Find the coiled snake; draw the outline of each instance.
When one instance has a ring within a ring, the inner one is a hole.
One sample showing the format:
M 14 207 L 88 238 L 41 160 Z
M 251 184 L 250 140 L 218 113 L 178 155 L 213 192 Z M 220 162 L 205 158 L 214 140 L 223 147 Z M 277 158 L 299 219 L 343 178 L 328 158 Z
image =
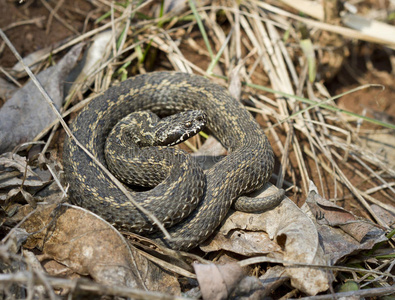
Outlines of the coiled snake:
M 70 127 L 76 138 L 102 163 L 107 166 L 104 151 L 107 136 L 118 121 L 134 111 L 150 111 L 162 117 L 188 110 L 199 110 L 204 112 L 207 119 L 206 127 L 222 144 L 229 151 L 228 155 L 204 173 L 189 155 L 170 146 L 165 154 L 159 154 L 164 149 L 155 150 L 148 147 L 141 160 L 147 166 L 138 172 L 146 181 L 164 180 L 151 190 L 140 192 L 130 191 L 133 197 L 167 226 L 172 226 L 168 230 L 174 240 L 166 242 L 175 249 L 187 249 L 195 246 L 208 237 L 221 222 L 237 197 L 260 188 L 270 179 L 274 163 L 274 158 L 272 149 L 265 134 L 249 112 L 222 87 L 200 76 L 174 72 L 154 72 L 129 79 L 111 88 L 91 101 L 80 113 Z M 66 181 L 69 185 L 69 195 L 73 202 L 94 212 L 120 227 L 139 233 L 151 233 L 155 227 L 149 218 L 135 208 L 98 166 L 76 144 L 72 139 L 66 138 L 63 157 Z M 152 174 L 149 165 L 150 160 L 159 156 L 165 161 L 163 174 Z M 269 207 L 283 195 L 278 195 L 273 199 L 267 199 Z

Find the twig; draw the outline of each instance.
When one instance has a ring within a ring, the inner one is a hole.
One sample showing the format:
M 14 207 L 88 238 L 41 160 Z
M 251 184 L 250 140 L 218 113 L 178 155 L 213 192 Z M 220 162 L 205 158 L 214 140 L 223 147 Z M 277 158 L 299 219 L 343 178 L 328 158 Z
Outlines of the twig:
M 36 26 L 40 27 L 39 24 L 46 18 L 43 16 L 41 17 L 37 17 L 32 19 L 19 21 L 17 22 L 12 23 L 7 26 L 1 29 L 4 31 L 4 32 L 11 29 L 16 27 L 25 25 L 36 24 Z
M 355 291 L 343 292 L 331 294 L 315 296 L 298 298 L 300 300 L 300 299 L 307 300 L 326 300 L 341 299 L 354 298 L 373 297 L 380 296 L 393 295 L 395 292 L 395 285 L 392 285 L 392 286 L 377 288 L 359 290 Z
M 312 264 L 300 262 L 295 262 L 278 259 L 271 258 L 264 256 L 259 257 L 254 257 L 239 261 L 238 263 L 240 267 L 244 267 L 249 265 L 268 262 L 273 263 L 284 264 L 288 268 L 292 267 L 295 268 L 306 268 L 323 269 L 340 271 L 351 272 L 367 273 L 386 276 L 393 278 L 395 278 L 395 274 L 394 274 L 372 270 L 370 270 L 359 268 L 355 268 L 339 266 L 332 266 L 326 265 Z
M 3 67 L 0 67 L 0 71 L 10 80 L 17 86 L 20 88 L 23 86 L 15 79 L 14 78 L 14 77 L 5 70 L 4 69 Z
M 72 289 L 72 290 L 76 289 L 80 291 L 100 295 L 109 295 L 123 297 L 129 297 L 135 299 L 160 300 L 188 300 L 189 298 L 174 296 L 157 292 L 151 292 L 123 286 L 111 286 L 97 283 L 89 280 L 72 280 L 59 278 L 48 276 L 46 276 L 43 272 L 40 277 L 36 277 L 32 278 L 31 273 L 24 271 L 26 272 L 20 272 L 9 274 L 0 274 L 0 284 L 14 283 L 25 284 L 29 282 L 32 279 L 35 285 L 44 284 L 44 278 L 45 280 L 45 284 L 49 285 L 53 288 Z

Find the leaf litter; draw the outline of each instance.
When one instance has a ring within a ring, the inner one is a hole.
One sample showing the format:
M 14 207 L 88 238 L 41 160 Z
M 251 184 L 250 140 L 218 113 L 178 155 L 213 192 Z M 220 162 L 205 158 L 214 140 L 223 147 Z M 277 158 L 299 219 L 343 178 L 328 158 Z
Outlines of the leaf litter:
M 62 264 L 77 274 L 92 277 L 96 282 L 108 285 L 117 285 L 135 288 L 166 292 L 173 294 L 179 293 L 178 283 L 173 276 L 161 271 L 157 266 L 139 254 L 137 250 L 129 246 L 127 242 L 118 231 L 105 221 L 90 212 L 75 206 L 53 206 L 44 206 L 34 212 L 29 219 L 22 224 L 22 228 L 31 234 L 24 247 L 30 249 L 38 248 L 42 253 L 38 259 L 42 261 L 51 259 Z
M 360 120 L 372 121 L 364 116 L 347 115 L 296 102 L 304 86 L 310 99 L 323 99 L 330 103 L 330 96 L 322 82 L 309 83 L 314 79 L 306 57 L 294 63 L 293 56 L 297 55 L 295 44 L 287 44 L 279 37 L 287 28 L 294 43 L 300 42 L 292 21 L 287 20 L 284 15 L 311 25 L 310 19 L 294 16 L 284 8 L 261 2 L 247 1 L 240 6 L 206 5 L 200 2 L 193 20 L 188 7 L 175 17 L 171 15 L 137 23 L 136 33 L 125 30 L 131 24 L 124 18 L 140 10 L 130 4 L 123 8 L 111 8 L 111 22 L 84 36 L 92 36 L 112 26 L 112 39 L 106 39 L 106 45 L 98 45 L 104 49 L 112 44 L 112 55 L 103 54 L 103 60 L 85 63 L 91 66 L 97 66 L 75 80 L 68 102 L 75 102 L 92 82 L 99 92 L 104 90 L 111 84 L 110 77 L 118 77 L 125 72 L 130 61 L 136 61 L 135 71 L 145 72 L 143 48 L 144 43 L 160 50 L 166 57 L 162 67 L 191 71 L 210 76 L 214 74 L 204 71 L 204 63 L 212 59 L 208 69 L 221 76 L 228 74 L 232 78 L 230 88 L 235 98 L 246 92 L 256 108 L 250 108 L 264 123 L 276 140 L 272 142 L 273 147 L 280 150 L 282 170 L 276 175 L 277 186 L 283 186 L 297 194 L 304 190 L 306 204 L 300 209 L 287 197 L 277 208 L 259 215 L 231 211 L 213 237 L 201 245 L 195 254 L 179 252 L 164 248 L 146 239 L 127 234 L 128 241 L 105 221 L 89 212 L 77 207 L 59 204 L 64 201 L 63 192 L 58 191 L 57 200 L 38 196 L 46 186 L 58 186 L 48 181 L 48 171 L 28 165 L 24 156 L 8 153 L 1 155 L 0 191 L 5 194 L 2 219 L 5 236 L 0 250 L 3 258 L 2 270 L 8 277 L 0 277 L 5 293 L 23 298 L 26 293 L 39 297 L 85 293 L 141 298 L 162 298 L 177 299 L 183 290 L 188 297 L 211 299 L 247 298 L 254 299 L 283 294 L 284 283 L 289 281 L 294 291 L 302 295 L 314 295 L 320 292 L 331 293 L 336 269 L 351 273 L 361 284 L 370 285 L 369 275 L 384 286 L 370 293 L 387 293 L 393 277 L 389 274 L 394 265 L 385 258 L 376 258 L 373 263 L 378 267 L 370 272 L 367 266 L 373 262 L 361 260 L 365 267 L 358 270 L 366 276 L 356 274 L 354 269 L 341 267 L 341 263 L 362 251 L 374 249 L 376 244 L 391 243 L 385 235 L 394 225 L 393 205 L 384 203 L 374 198 L 378 192 L 390 199 L 393 194 L 393 166 L 381 147 L 368 149 L 355 137 L 360 131 Z M 342 185 L 348 188 L 374 219 L 361 218 L 335 203 L 346 199 L 350 195 L 340 193 Z M 26 126 L 22 131 L 22 139 L 9 144 L 15 146 L 22 141 L 30 141 L 55 119 L 32 110 L 31 115 L 23 115 L 30 120 L 42 115 L 46 123 L 32 134 L 26 136 Z M 276 91 L 274 100 L 253 90 L 252 83 L 264 78 L 263 73 Z M 213 163 L 226 153 L 219 146 L 202 146 L 201 155 L 204 164 L 211 157 Z M 371 188 L 352 184 L 344 169 L 353 165 L 362 181 L 370 183 Z M 204 35 L 204 28 L 209 32 L 215 48 L 190 38 L 185 32 Z M 312 157 L 318 174 L 318 188 L 311 184 L 306 157 Z M 219 11 L 235 30 L 226 34 L 226 28 L 214 20 Z M 324 187 L 326 178 L 332 180 L 335 194 L 328 202 Z M 286 136 L 284 144 L 273 124 L 280 121 Z M 186 48 L 199 53 L 201 60 L 188 60 Z M 322 22 L 316 26 L 338 33 L 341 27 L 328 27 Z M 199 137 L 189 142 L 192 149 L 201 148 Z M 67 43 L 81 49 L 79 37 Z M 204 27 L 197 31 L 196 18 L 204 21 Z M 70 64 L 58 81 L 62 82 L 71 68 Z M 26 290 L 18 283 L 33 282 Z M 242 61 L 241 49 L 250 51 Z M 82 107 L 76 104 L 66 115 Z M 46 168 L 52 160 L 45 160 L 41 167 Z M 229 57 L 239 58 L 237 67 Z M 223 72 L 218 63 L 224 65 L 229 72 Z M 118 49 L 114 43 L 118 37 L 121 42 Z M 212 55 L 215 51 L 224 55 L 216 58 Z M 263 193 L 277 190 L 273 185 Z M 282 93 L 291 94 L 286 102 Z M 24 197 L 9 197 L 19 192 Z M 23 256 L 16 256 L 23 246 Z M 83 281 L 86 277 L 98 283 Z M 59 273 L 66 280 L 57 280 Z M 78 289 L 70 279 L 77 280 Z M 376 184 L 373 178 L 381 182 L 381 186 Z M 47 173 L 42 180 L 42 171 Z M 394 257 L 388 250 L 385 254 Z M 75 53 L 73 61 L 80 55 Z
M 0 114 L 0 153 L 6 152 L 11 150 L 19 144 L 25 142 L 29 142 L 35 138 L 38 134 L 54 121 L 56 117 L 51 108 L 46 105 L 42 98 L 41 94 L 33 82 L 29 82 L 22 88 L 15 92 L 11 98 L 1 107 Z M 37 77 L 43 85 L 52 98 L 57 109 L 61 107 L 63 100 L 63 83 L 67 75 L 73 67 L 79 56 L 80 51 L 82 50 L 80 44 L 73 49 L 55 66 L 49 68 L 41 72 Z

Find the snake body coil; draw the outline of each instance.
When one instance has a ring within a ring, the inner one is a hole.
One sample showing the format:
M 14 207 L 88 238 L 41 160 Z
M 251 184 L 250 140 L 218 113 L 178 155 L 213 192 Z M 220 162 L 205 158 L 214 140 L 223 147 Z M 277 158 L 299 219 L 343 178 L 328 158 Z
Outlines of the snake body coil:
M 188 161 L 173 159 L 178 166 L 172 169 L 166 179 L 153 189 L 145 192 L 131 192 L 133 197 L 143 206 L 154 214 L 162 222 L 170 226 L 179 221 L 168 230 L 175 241 L 169 243 L 174 249 L 187 249 L 195 246 L 209 236 L 224 218 L 235 199 L 242 195 L 262 187 L 270 179 L 274 163 L 274 156 L 267 138 L 260 127 L 247 110 L 222 87 L 200 76 L 173 72 L 156 72 L 131 78 L 109 89 L 103 94 L 92 100 L 75 119 L 71 126 L 74 135 L 102 164 L 106 165 L 104 150 L 107 135 L 119 120 L 134 111 L 151 111 L 161 116 L 168 115 L 187 110 L 200 110 L 205 112 L 207 117 L 207 129 L 228 149 L 229 154 L 204 174 L 195 168 L 193 160 L 188 160 L 189 155 L 185 155 Z M 78 147 L 72 139 L 66 138 L 64 149 L 64 167 L 71 200 L 75 203 L 90 210 L 117 225 L 136 232 L 150 233 L 151 221 L 134 207 L 125 196 L 83 150 Z M 157 203 L 161 203 L 161 208 L 157 207 Z M 140 172 L 146 173 L 147 169 Z M 175 156 L 180 155 L 178 151 Z M 183 212 L 178 211 L 184 208 Z

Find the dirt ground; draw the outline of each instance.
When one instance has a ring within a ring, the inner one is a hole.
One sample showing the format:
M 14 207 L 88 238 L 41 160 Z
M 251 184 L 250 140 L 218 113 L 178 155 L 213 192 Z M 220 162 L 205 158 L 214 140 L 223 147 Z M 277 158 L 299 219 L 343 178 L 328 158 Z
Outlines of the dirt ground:
M 34 51 L 50 46 L 67 38 L 75 36 L 77 32 L 82 34 L 96 26 L 92 23 L 105 12 L 88 1 L 76 0 L 64 1 L 57 12 L 65 24 L 60 23 L 56 18 L 52 18 L 50 10 L 44 6 L 45 1 L 33 0 L 22 1 L 0 0 L 0 25 L 21 55 L 23 57 Z M 344 67 L 332 81 L 326 84 L 332 95 L 348 91 L 362 84 L 368 83 L 384 85 L 384 91 L 377 88 L 364 89 L 347 95 L 337 101 L 339 107 L 359 114 L 365 113 L 369 116 L 393 123 L 395 118 L 395 103 L 394 99 L 395 77 L 389 59 L 388 51 L 379 46 L 365 43 L 360 43 L 347 59 L 348 67 Z M 18 61 L 2 41 L 0 47 L 0 66 L 5 69 L 10 68 Z M 366 214 L 358 209 L 359 203 L 350 201 L 344 206 L 362 215 Z M 314 161 L 309 160 L 308 165 L 310 169 L 312 180 L 317 180 Z M 198 54 L 188 53 L 188 59 L 197 63 L 201 59 Z M 334 196 L 333 186 L 328 182 L 327 189 L 327 196 Z M 303 202 L 304 196 L 300 195 L 293 198 L 299 205 Z M 363 124 L 367 128 L 375 128 L 370 124 Z M 47 5 L 55 6 L 55 2 L 51 1 Z M 349 170 L 344 171 L 348 174 L 353 172 Z

